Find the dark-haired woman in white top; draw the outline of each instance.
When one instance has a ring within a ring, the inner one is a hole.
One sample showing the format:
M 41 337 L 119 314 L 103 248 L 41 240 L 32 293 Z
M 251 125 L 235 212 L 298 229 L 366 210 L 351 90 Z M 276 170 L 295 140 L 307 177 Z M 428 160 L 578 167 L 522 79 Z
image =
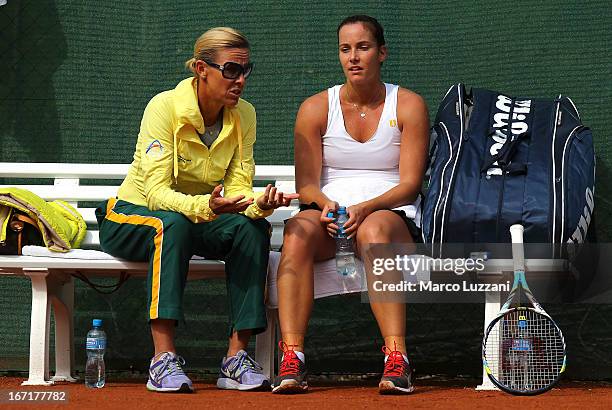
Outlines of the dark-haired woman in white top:
M 368 244 L 400 243 L 410 248 L 418 236 L 418 197 L 424 175 L 429 137 L 429 123 L 427 107 L 422 97 L 412 91 L 381 82 L 381 67 L 387 56 L 382 26 L 370 16 L 351 16 L 338 26 L 339 59 L 347 81 L 304 100 L 299 110 L 295 127 L 295 151 L 296 181 L 301 203 L 301 212 L 287 222 L 284 232 L 284 243 L 278 274 L 279 312 L 284 356 L 272 390 L 276 393 L 293 393 L 307 390 L 304 339 L 313 303 L 313 263 L 334 257 L 335 249 L 333 236 L 337 227 L 327 215 L 329 211 L 336 211 L 339 205 L 348 205 L 349 220 L 345 225 L 345 232 L 356 241 L 356 254 L 363 257 L 370 287 L 371 263 L 363 251 Z M 405 332 L 406 315 L 404 303 L 394 302 L 386 303 L 372 302 L 371 307 L 385 342 L 385 368 L 378 390 L 382 393 L 408 393 L 412 391 L 412 371 L 406 355 Z

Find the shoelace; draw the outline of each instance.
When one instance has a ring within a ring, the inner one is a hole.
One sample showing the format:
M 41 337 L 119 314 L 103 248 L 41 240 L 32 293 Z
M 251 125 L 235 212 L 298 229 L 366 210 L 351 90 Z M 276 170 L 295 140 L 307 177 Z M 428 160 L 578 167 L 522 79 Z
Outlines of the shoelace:
M 299 374 L 299 366 L 301 361 L 297 356 L 293 349 L 293 346 L 289 346 L 281 340 L 279 343 L 279 348 L 283 353 L 283 358 L 281 363 L 279 367 L 279 376 L 291 375 L 295 375 Z
M 244 371 L 251 369 L 259 373 L 263 372 L 263 368 L 256 362 L 246 353 L 244 353 L 237 359 L 236 364 L 233 368 L 235 370 L 240 369 Z
M 382 346 L 382 352 L 389 355 L 386 361 L 383 374 L 386 376 L 403 376 L 406 371 L 407 364 L 403 356 L 402 352 L 396 350 L 392 350 L 386 346 Z
M 185 365 L 185 361 L 182 357 L 177 355 L 173 357 L 168 353 L 163 360 L 163 364 L 161 367 L 160 375 L 165 369 L 168 369 L 168 375 L 177 374 L 185 374 L 181 366 Z

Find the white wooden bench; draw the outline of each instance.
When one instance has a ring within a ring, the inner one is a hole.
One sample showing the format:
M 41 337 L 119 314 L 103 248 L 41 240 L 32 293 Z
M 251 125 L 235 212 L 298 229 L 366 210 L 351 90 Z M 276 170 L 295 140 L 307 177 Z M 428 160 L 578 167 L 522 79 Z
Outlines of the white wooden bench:
M 73 338 L 74 274 L 117 276 L 122 272 L 127 272 L 130 276 L 147 277 L 147 263 L 131 262 L 114 258 L 106 260 L 72 259 L 25 256 L 0 256 L 0 275 L 28 277 L 32 285 L 32 305 L 30 335 L 29 378 L 23 385 L 47 385 L 57 381 L 75 381 L 73 374 L 74 361 Z M 0 177 L 10 180 L 24 179 L 26 183 L 17 184 L 8 182 L 2 186 L 18 186 L 36 193 L 46 200 L 62 199 L 69 202 L 79 210 L 88 224 L 88 231 L 82 247 L 99 249 L 98 231 L 93 207 L 83 207 L 78 204 L 97 202 L 115 196 L 119 182 L 123 180 L 129 168 L 128 164 L 7 163 L 0 163 Z M 273 308 L 267 310 L 269 328 L 256 338 L 256 359 L 262 366 L 267 377 L 273 377 L 276 342 L 277 311 Z M 275 181 L 275 185 L 284 192 L 295 192 L 294 166 L 279 166 L 257 165 L 255 181 Z M 330 292 L 317 286 L 321 283 L 338 280 L 333 260 L 315 265 L 315 297 L 325 297 L 334 294 L 360 291 L 359 287 Z M 224 277 L 224 264 L 220 261 L 193 259 L 190 264 L 188 280 Z M 296 202 L 289 207 L 278 209 L 268 219 L 273 227 L 271 242 L 273 249 L 278 249 L 282 242 L 283 222 L 298 208 Z M 565 262 L 557 260 L 526 259 L 527 271 L 561 271 L 565 269 Z M 500 292 L 487 292 L 484 310 L 484 330 L 500 309 Z M 487 261 L 485 274 L 498 275 L 512 271 L 512 259 L 499 259 Z M 51 307 L 55 316 L 55 376 L 49 379 L 49 344 Z M 271 264 L 274 278 L 269 276 L 269 294 L 276 299 L 275 284 L 275 270 L 278 263 L 278 254 L 271 253 Z M 483 381 L 478 390 L 489 390 L 496 389 L 483 371 Z M 35 184 L 30 180 L 47 179 L 47 184 Z M 117 184 L 107 184 L 110 179 Z
M 32 287 L 32 305 L 30 335 L 29 378 L 23 385 L 47 385 L 57 381 L 75 381 L 73 374 L 74 363 L 73 334 L 74 281 L 72 274 L 117 276 L 124 271 L 131 276 L 147 277 L 147 263 L 131 262 L 114 258 L 106 260 L 72 259 L 31 256 L 10 256 L 0 255 L 0 275 L 29 277 Z M 120 182 L 124 179 L 129 168 L 129 164 L 0 163 L 0 178 L 6 178 L 4 186 L 15 186 L 30 190 L 47 200 L 61 199 L 70 203 L 80 211 L 89 226 L 82 247 L 99 250 L 99 240 L 95 209 L 92 204 L 115 196 Z M 266 332 L 257 336 L 256 345 L 256 360 L 261 364 L 268 375 L 273 375 L 274 351 L 276 340 L 276 311 L 268 311 L 270 325 Z M 259 165 L 256 169 L 255 181 L 275 181 L 275 185 L 284 192 L 295 192 L 294 166 L 273 166 Z M 224 265 L 222 261 L 194 259 L 190 264 L 188 280 L 224 277 Z M 278 249 L 282 242 L 283 223 L 297 207 L 297 202 L 288 207 L 278 209 L 268 219 L 273 228 L 271 243 L 273 249 Z M 49 344 L 51 307 L 53 308 L 55 320 L 55 376 L 49 379 Z M 33 184 L 32 180 L 46 179 L 47 183 Z M 21 184 L 10 182 L 22 179 Z M 90 207 L 78 206 L 84 203 Z

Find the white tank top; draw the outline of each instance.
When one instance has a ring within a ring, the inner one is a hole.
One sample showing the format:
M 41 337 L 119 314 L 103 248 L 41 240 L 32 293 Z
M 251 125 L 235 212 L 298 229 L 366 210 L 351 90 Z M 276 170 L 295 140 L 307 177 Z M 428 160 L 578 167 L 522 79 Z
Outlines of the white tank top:
M 352 138 L 346 130 L 339 96 L 341 84 L 328 89 L 328 116 L 326 133 L 322 137 L 322 158 L 321 189 L 331 199 L 343 206 L 350 206 L 381 195 L 399 183 L 399 166 L 401 133 L 397 123 L 397 98 L 399 86 L 385 83 L 386 93 L 384 107 L 376 130 L 368 141 L 361 143 Z M 403 206 L 395 209 L 402 210 L 420 226 L 420 197 L 414 204 Z

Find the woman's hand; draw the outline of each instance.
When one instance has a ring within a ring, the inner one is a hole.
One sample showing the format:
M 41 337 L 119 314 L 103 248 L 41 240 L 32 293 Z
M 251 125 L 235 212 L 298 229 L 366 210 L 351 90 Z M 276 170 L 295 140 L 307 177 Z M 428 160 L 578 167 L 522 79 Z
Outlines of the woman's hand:
M 222 185 L 218 184 L 214 189 L 210 195 L 209 204 L 210 209 L 217 215 L 225 213 L 237 213 L 245 211 L 254 201 L 252 197 L 245 200 L 244 201 L 245 195 L 239 195 L 229 198 L 224 197 L 221 195 Z
M 360 225 L 363 221 L 371 212 L 368 206 L 364 203 L 361 203 L 354 205 L 347 208 L 347 213 L 349 217 L 344 226 L 344 231 L 349 239 L 354 237 Z
M 265 191 L 263 195 L 259 196 L 257 199 L 257 204 L 260 209 L 265 210 L 276 209 L 285 206 L 289 206 L 290 202 L 295 199 L 299 199 L 299 194 L 295 193 L 285 193 L 276 190 L 278 189 L 270 184 L 268 184 Z
M 320 218 L 321 224 L 325 225 L 329 235 L 332 237 L 335 237 L 338 228 L 335 224 L 335 218 L 326 216 L 331 212 L 336 213 L 339 207 L 338 203 L 334 201 L 329 201 L 324 205 Z

